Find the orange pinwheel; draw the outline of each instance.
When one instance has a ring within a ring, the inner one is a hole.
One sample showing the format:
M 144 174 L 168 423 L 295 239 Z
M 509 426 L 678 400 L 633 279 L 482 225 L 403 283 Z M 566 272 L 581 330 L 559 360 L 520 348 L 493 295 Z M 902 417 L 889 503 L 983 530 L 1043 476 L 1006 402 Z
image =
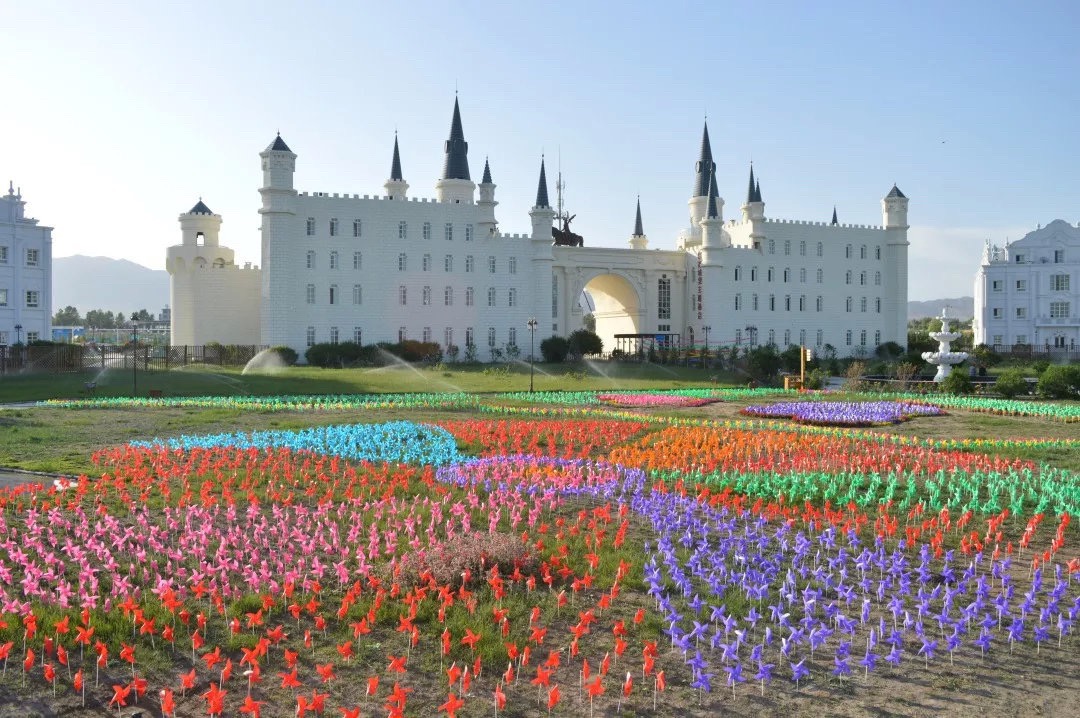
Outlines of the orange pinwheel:
M 316 664 L 316 671 L 322 679 L 322 683 L 326 683 L 336 678 L 334 671 L 334 663 L 328 663 L 326 664 Z
M 281 688 L 296 688 L 302 685 L 297 676 L 297 668 L 294 667 L 290 673 L 281 673 L 277 674 L 282 678 Z
M 547 707 L 549 712 L 557 705 L 561 697 L 561 693 L 558 684 L 549 690 Z
M 390 661 L 388 668 L 391 672 L 406 673 L 406 666 L 407 656 L 396 657 L 390 654 L 388 657 Z
M 261 707 L 265 702 L 253 700 L 251 696 L 247 695 L 244 702 L 238 710 L 241 713 L 245 713 L 249 714 L 254 718 L 259 718 Z
M 175 712 L 175 702 L 173 693 L 171 689 L 163 689 L 160 693 L 160 705 L 163 716 L 173 716 Z
M 222 660 L 220 645 L 213 650 L 213 651 L 206 653 L 202 656 L 202 659 L 205 663 L 208 669 L 212 669 Z
M 502 689 L 502 685 L 500 682 L 496 687 L 494 694 L 496 711 L 505 708 L 507 699 L 505 694 Z
M 126 701 L 132 690 L 130 685 L 125 684 L 123 685 L 113 685 L 114 695 L 109 704 L 110 706 L 115 705 L 119 708 L 127 705 Z
M 374 696 L 377 692 L 379 681 L 379 676 L 370 676 L 367 680 L 366 696 Z
M 342 644 L 335 646 L 340 656 L 348 663 L 353 655 L 353 641 L 349 640 Z
M 625 681 L 623 687 L 623 695 L 628 697 L 632 693 L 633 685 L 633 681 L 631 673 L 627 672 Z
M 660 691 L 664 691 L 666 688 L 666 681 L 665 672 L 662 670 L 656 674 L 656 690 Z
M 456 711 L 460 709 L 464 705 L 464 701 L 451 692 L 449 695 L 448 700 L 438 707 L 439 712 L 446 712 L 448 717 L 449 718 L 456 718 Z
M 227 692 L 220 689 L 220 685 L 212 683 L 209 690 L 203 695 L 207 702 L 207 711 L 209 715 L 220 715 L 224 709 L 224 698 Z

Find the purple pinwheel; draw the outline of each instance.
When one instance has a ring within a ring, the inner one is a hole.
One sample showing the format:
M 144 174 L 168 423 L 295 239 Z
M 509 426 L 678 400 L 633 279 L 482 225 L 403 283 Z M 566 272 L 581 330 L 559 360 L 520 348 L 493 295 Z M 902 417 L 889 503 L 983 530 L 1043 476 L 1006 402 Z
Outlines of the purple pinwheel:
M 797 663 L 791 664 L 792 675 L 792 679 L 796 684 L 798 688 L 801 679 L 809 677 L 810 673 L 809 669 L 805 667 L 805 658 Z
M 892 664 L 896 667 L 900 665 L 902 658 L 902 650 L 898 644 L 894 644 L 891 650 L 884 658 L 885 661 Z
M 702 671 L 696 671 L 694 675 L 691 687 L 698 690 L 703 691 L 707 693 L 711 693 L 711 679 L 715 674 Z
M 917 653 L 924 656 L 924 662 L 927 668 L 929 659 L 933 658 L 938 646 L 938 642 L 928 640 L 924 635 L 922 638 L 922 645 Z
M 878 658 L 877 654 L 869 650 L 864 657 L 858 662 L 860 666 L 864 667 L 864 677 L 868 678 L 869 671 L 875 668 Z
M 993 635 L 989 630 L 984 629 L 976 640 L 972 643 L 980 648 L 981 654 L 984 658 L 986 653 L 990 649 L 993 637 Z
M 763 663 L 759 661 L 758 664 L 758 670 L 753 677 L 754 679 L 759 681 L 761 685 L 761 695 L 764 696 L 764 687 L 767 682 L 771 684 L 772 678 L 772 671 L 775 667 L 774 664 L 768 663 Z
M 842 682 L 844 677 L 850 675 L 851 671 L 848 658 L 846 657 L 834 656 L 834 668 L 831 675 L 837 676 Z
M 732 689 L 733 699 L 735 698 L 735 692 L 737 684 L 745 681 L 745 678 L 742 674 L 742 667 L 741 663 L 736 663 L 730 666 L 725 666 L 724 669 L 727 673 L 727 685 L 730 685 Z

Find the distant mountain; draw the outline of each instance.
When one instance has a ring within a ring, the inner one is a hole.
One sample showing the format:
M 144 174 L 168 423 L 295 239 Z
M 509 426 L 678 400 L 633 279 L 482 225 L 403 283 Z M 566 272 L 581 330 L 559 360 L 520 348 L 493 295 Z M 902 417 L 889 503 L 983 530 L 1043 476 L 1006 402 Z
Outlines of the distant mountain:
M 169 274 L 164 270 L 154 270 L 127 260 L 77 255 L 53 259 L 53 312 L 70 305 L 77 308 L 81 314 L 97 309 L 128 314 L 144 308 L 156 317 L 169 302 Z
M 940 316 L 943 309 L 948 305 L 948 316 L 956 319 L 967 320 L 974 316 L 974 298 L 969 296 L 964 297 L 928 300 L 924 301 L 908 301 L 908 319 L 914 319 Z

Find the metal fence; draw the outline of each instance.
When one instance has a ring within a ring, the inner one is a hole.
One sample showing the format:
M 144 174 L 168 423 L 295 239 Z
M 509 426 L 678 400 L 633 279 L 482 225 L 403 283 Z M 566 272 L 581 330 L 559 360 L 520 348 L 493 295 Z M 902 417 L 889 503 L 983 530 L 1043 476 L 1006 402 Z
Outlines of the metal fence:
M 64 344 L 17 347 L 0 345 L 0 373 L 23 371 L 42 373 L 64 373 L 106 369 L 132 369 L 134 364 L 142 371 L 166 370 L 195 365 L 230 366 L 245 366 L 255 355 L 268 347 L 256 345 L 149 346 L 127 346 Z
M 1052 363 L 1063 363 L 1080 362 L 1080 347 L 1075 346 L 1069 347 L 1057 347 L 1050 345 L 1038 345 L 1016 344 L 1014 345 L 990 345 L 995 352 L 1003 357 L 1014 359 L 1046 360 Z

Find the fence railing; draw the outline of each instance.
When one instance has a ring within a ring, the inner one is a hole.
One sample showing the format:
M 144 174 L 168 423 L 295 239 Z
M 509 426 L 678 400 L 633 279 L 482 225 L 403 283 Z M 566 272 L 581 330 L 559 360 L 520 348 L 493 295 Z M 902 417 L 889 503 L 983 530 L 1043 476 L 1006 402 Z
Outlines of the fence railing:
M 1053 362 L 1069 362 L 1080 361 L 1080 347 L 1075 346 L 1069 347 L 1057 347 L 1045 344 L 1041 345 L 1016 344 L 1012 345 L 991 345 L 992 350 L 1003 357 L 1021 359 L 1043 359 Z
M 137 362 L 137 369 L 142 371 L 167 370 L 194 365 L 231 366 L 244 366 L 266 346 L 252 345 L 151 346 L 147 345 L 129 346 L 57 344 L 51 345 L 16 347 L 0 345 L 0 374 L 21 371 L 44 373 L 66 373 L 105 369 L 132 369 Z

